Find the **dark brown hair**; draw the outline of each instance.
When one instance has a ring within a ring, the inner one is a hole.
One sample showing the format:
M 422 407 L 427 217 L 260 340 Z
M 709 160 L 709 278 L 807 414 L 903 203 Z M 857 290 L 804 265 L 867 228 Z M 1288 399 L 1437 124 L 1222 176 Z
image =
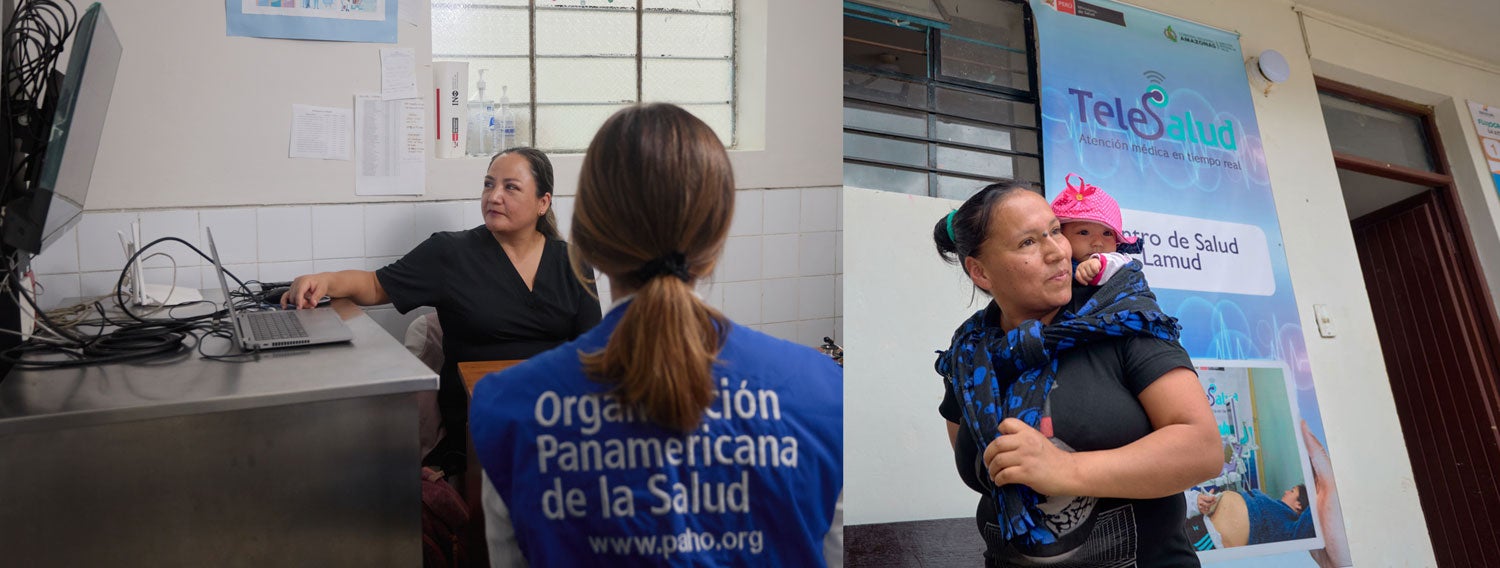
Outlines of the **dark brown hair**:
M 522 156 L 527 159 L 537 186 L 536 197 L 540 198 L 553 193 L 554 187 L 554 178 L 553 167 L 545 153 L 535 148 L 529 147 L 513 147 L 495 154 L 490 161 L 491 166 L 499 158 L 505 155 L 514 153 Z M 563 239 L 558 229 L 558 224 L 553 208 L 549 206 L 545 214 L 538 218 L 535 229 L 550 239 Z
M 1031 191 L 1041 194 L 1040 189 L 1030 183 L 1009 179 L 1001 179 L 987 185 L 971 196 L 956 210 L 938 220 L 934 228 L 933 237 L 939 255 L 947 262 L 962 267 L 964 258 L 972 256 L 977 257 L 980 249 L 988 237 L 994 206 L 1018 191 Z M 975 285 L 974 290 L 990 295 L 989 291 Z
M 933 234 L 935 245 L 940 256 L 949 263 L 962 264 L 964 257 L 975 256 L 988 237 L 993 207 L 1016 191 L 1032 191 L 1040 194 L 1039 189 L 1028 182 L 1006 179 L 1001 179 L 984 187 L 970 197 L 954 212 L 938 219 Z
M 573 214 L 571 245 L 575 273 L 582 274 L 580 262 L 596 268 L 617 284 L 635 290 L 635 295 L 603 350 L 580 354 L 587 375 L 615 385 L 613 391 L 625 404 L 640 405 L 652 422 L 684 433 L 697 427 L 714 394 L 712 366 L 723 346 L 730 320 L 695 296 L 693 282 L 711 273 L 725 244 L 735 201 L 733 175 L 728 156 L 716 134 L 705 123 L 674 104 L 654 104 L 625 108 L 608 119 L 594 137 L 584 157 Z

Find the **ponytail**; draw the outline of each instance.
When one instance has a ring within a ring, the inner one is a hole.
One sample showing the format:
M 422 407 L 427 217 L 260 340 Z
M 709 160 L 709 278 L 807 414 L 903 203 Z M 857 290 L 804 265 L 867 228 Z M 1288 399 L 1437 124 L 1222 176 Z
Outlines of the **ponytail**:
M 653 422 L 679 432 L 689 432 L 699 425 L 703 413 L 714 397 L 712 366 L 721 350 L 730 324 L 727 318 L 698 298 L 690 284 L 674 277 L 664 276 L 650 279 L 637 291 L 602 352 L 580 354 L 584 369 L 589 376 L 613 378 L 616 394 L 626 405 L 638 405 Z
M 712 273 L 727 237 L 735 200 L 733 177 L 727 153 L 711 128 L 679 107 L 665 103 L 626 108 L 609 118 L 595 136 L 584 157 L 573 213 L 571 252 L 575 274 L 584 275 L 584 263 L 607 275 L 616 289 L 635 293 L 603 350 L 578 354 L 586 375 L 613 386 L 612 393 L 627 405 L 638 406 L 653 423 L 683 433 L 697 428 L 714 397 L 713 366 L 724 344 L 732 322 L 694 294 L 694 282 Z

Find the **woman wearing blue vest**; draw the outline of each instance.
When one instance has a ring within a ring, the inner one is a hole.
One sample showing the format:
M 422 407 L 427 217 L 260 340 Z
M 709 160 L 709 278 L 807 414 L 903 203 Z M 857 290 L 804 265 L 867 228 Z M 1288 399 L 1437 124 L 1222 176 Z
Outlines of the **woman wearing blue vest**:
M 596 134 L 584 158 L 574 210 L 571 259 L 607 274 L 615 302 L 599 325 L 575 340 L 479 382 L 472 397 L 470 429 L 487 480 L 484 505 L 493 565 L 574 566 L 819 566 L 842 561 L 837 502 L 842 488 L 842 375 L 840 367 L 815 351 L 737 325 L 694 295 L 694 283 L 712 272 L 726 241 L 735 199 L 731 163 L 716 134 L 701 121 L 675 105 L 657 104 L 627 108 L 613 115 Z

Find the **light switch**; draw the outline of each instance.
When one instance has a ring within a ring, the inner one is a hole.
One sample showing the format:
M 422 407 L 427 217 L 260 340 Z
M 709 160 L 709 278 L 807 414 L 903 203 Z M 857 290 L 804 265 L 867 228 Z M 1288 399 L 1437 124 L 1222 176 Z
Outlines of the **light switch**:
M 1335 326 L 1327 306 L 1323 304 L 1313 304 L 1316 323 L 1321 337 L 1328 338 L 1335 337 Z

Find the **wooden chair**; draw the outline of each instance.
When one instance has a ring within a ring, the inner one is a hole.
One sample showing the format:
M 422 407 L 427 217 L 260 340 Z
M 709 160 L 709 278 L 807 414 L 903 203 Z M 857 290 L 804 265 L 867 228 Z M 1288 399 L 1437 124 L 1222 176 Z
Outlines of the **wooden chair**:
M 481 466 L 477 459 L 477 454 L 470 434 L 467 444 L 467 464 L 461 489 L 467 506 L 472 513 L 465 537 L 466 547 L 469 552 L 468 558 L 470 566 L 488 566 L 488 558 L 481 498 L 483 479 Z M 500 371 L 519 364 L 525 360 L 499 360 L 491 361 L 460 362 L 458 368 L 466 391 L 471 397 L 476 383 L 490 373 Z

